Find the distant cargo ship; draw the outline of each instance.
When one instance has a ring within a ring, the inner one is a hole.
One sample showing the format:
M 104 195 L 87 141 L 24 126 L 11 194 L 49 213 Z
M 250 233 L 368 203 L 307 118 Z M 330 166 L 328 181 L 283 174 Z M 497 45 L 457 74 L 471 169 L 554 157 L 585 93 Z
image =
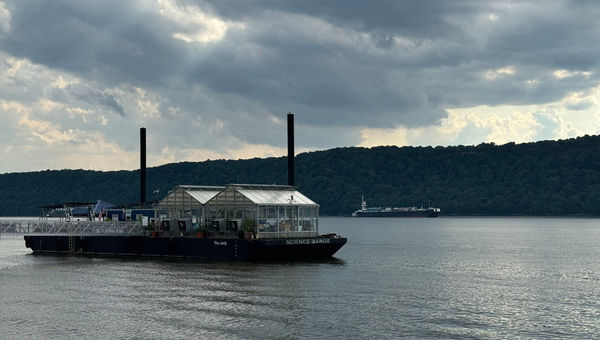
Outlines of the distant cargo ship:
M 353 217 L 438 217 L 442 209 L 431 207 L 427 208 L 407 207 L 372 207 L 368 208 L 363 196 L 361 205 L 361 209 L 354 212 L 352 214 Z

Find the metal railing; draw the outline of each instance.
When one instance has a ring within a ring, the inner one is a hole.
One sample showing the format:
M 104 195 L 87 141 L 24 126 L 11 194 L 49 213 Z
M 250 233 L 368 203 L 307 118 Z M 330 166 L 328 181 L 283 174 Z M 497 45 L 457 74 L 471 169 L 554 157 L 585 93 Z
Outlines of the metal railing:
M 73 236 L 78 235 L 112 235 L 116 234 L 123 235 L 142 235 L 144 229 L 139 221 L 129 221 L 125 222 L 111 221 L 59 221 L 25 220 L 16 220 L 12 221 L 2 220 L 0 223 L 0 234 L 29 235 L 69 235 Z
M 279 232 L 258 232 L 257 238 L 289 238 L 310 237 L 314 237 L 318 236 L 318 232 L 316 231 L 281 231 Z

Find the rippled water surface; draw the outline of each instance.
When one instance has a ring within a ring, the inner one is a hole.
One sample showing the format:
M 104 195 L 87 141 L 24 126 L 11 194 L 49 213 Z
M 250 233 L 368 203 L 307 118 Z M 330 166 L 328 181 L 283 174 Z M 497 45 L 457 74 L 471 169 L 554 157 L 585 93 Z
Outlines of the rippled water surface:
M 237 339 L 266 338 L 336 338 L 377 339 L 406 337 L 423 338 L 597 338 L 600 334 L 600 219 L 509 218 L 441 218 L 434 219 L 383 219 L 321 218 L 320 231 L 346 235 L 349 240 L 332 261 L 317 263 L 238 263 L 172 262 L 157 260 L 34 256 L 25 248 L 22 237 L 0 235 L 0 327 L 2 338 L 214 338 Z

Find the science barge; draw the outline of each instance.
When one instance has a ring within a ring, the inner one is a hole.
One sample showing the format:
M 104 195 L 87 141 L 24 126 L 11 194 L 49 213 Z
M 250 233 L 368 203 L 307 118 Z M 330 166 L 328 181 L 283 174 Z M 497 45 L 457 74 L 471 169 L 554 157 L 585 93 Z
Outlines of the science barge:
M 361 207 L 362 208 L 352 213 L 352 217 L 438 217 L 442 209 L 431 207 L 426 208 L 410 207 L 367 207 L 366 202 L 363 196 L 362 200 Z
M 137 214 L 130 210 L 127 217 L 122 211 L 111 209 L 92 211 L 98 208 L 90 206 L 90 218 L 85 221 L 75 221 L 73 216 L 67 215 L 59 221 L 41 220 L 7 227 L 3 230 L 24 233 L 25 243 L 36 254 L 61 254 L 99 256 L 135 256 L 219 260 L 264 261 L 323 259 L 330 258 L 347 242 L 347 238 L 334 234 L 319 234 L 319 205 L 298 191 L 293 185 L 293 115 L 288 114 L 288 185 L 231 184 L 226 186 L 206 186 L 184 185 L 177 186 L 163 199 L 153 204 L 152 209 L 138 209 Z M 141 193 L 140 202 L 145 202 L 145 128 L 140 129 L 141 151 L 140 188 Z M 63 209 L 68 212 L 74 211 L 64 204 Z

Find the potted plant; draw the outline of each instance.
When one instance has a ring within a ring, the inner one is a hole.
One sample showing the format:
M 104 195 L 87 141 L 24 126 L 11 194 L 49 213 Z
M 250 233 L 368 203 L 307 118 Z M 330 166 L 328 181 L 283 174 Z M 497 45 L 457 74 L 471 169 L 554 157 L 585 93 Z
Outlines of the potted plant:
M 256 225 L 256 221 L 253 219 L 244 219 L 242 222 L 242 230 L 243 230 L 245 234 L 245 238 L 251 238 L 253 237 Z
M 206 227 L 205 225 L 203 226 L 198 226 L 196 232 L 196 236 L 199 238 L 203 238 L 207 236 L 208 232 Z

